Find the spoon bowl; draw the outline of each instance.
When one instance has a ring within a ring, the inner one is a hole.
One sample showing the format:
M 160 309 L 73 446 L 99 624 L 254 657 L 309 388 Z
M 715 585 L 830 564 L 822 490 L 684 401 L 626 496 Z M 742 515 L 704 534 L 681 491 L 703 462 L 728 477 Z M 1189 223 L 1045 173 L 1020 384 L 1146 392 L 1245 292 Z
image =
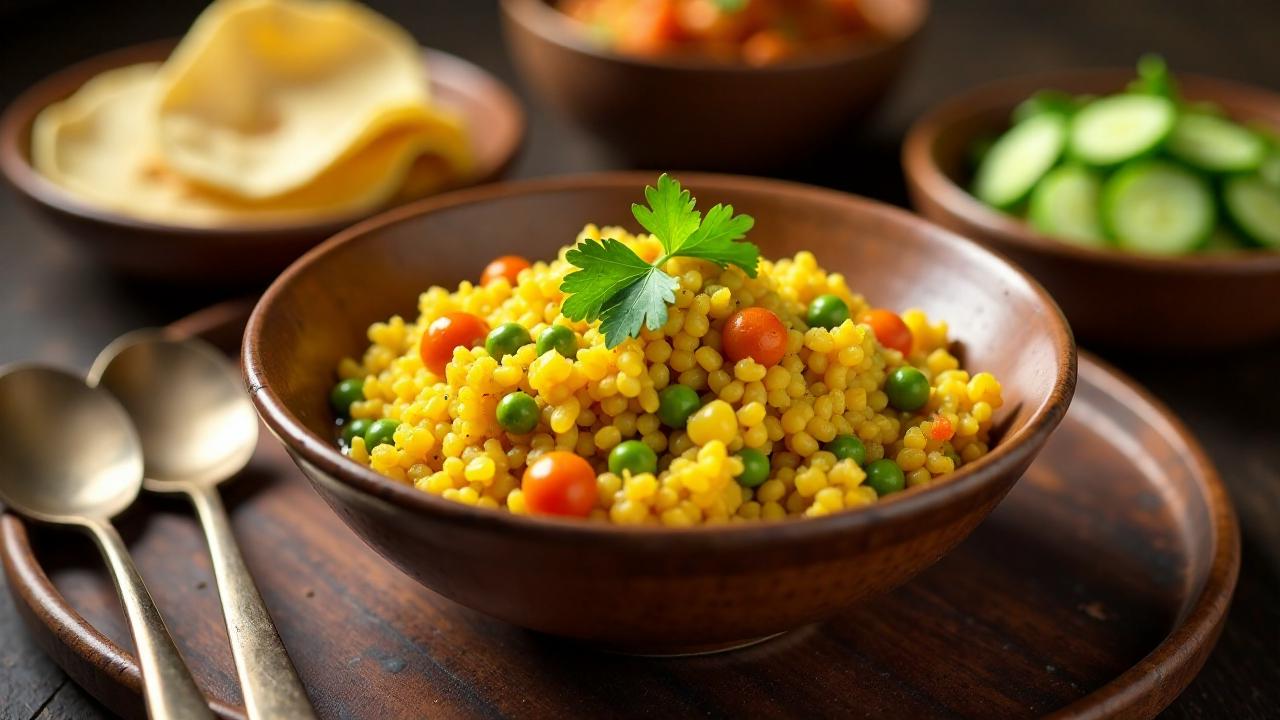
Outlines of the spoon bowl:
M 143 482 L 143 448 L 124 408 L 109 393 L 86 386 L 80 378 L 60 370 L 35 366 L 18 366 L 0 372 L 0 435 L 6 438 L 6 450 L 0 454 L 0 498 L 14 510 L 43 522 L 83 524 L 85 518 L 107 519 L 120 513 L 135 500 Z
M 89 384 L 104 387 L 119 400 L 137 428 L 145 460 L 146 488 L 155 491 L 172 491 L 187 483 L 214 485 L 234 476 L 251 458 L 258 439 L 257 417 L 234 368 L 213 348 L 202 341 L 169 339 L 159 330 L 143 330 L 124 335 L 102 351 L 88 376 Z

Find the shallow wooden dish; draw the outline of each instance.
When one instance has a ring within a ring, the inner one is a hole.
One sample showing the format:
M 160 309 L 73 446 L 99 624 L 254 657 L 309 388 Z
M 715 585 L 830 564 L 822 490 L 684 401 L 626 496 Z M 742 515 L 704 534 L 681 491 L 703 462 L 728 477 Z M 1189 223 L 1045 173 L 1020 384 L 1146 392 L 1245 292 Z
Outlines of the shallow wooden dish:
M 1086 354 L 1074 403 L 1042 454 L 1001 506 L 954 552 L 902 589 L 750 650 L 712 656 L 659 660 L 604 654 L 513 627 L 450 603 L 384 563 L 316 498 L 278 443 L 265 436 L 245 477 L 225 490 L 234 525 L 251 568 L 321 716 L 328 718 L 415 718 L 424 716 L 595 717 L 627 715 L 655 717 L 781 715 L 899 717 L 965 717 L 1150 718 L 1172 701 L 1200 669 L 1221 629 L 1239 569 L 1239 543 L 1234 514 L 1216 473 L 1182 425 L 1145 392 Z M 0 550 L 17 606 L 38 641 L 75 680 L 118 713 L 140 718 L 139 675 L 112 587 L 88 541 L 75 534 L 33 527 L 9 514 L 0 519 Z M 221 718 L 244 718 L 205 548 L 187 506 L 148 495 L 122 522 L 124 533 L 180 646 Z M 177 324 L 175 333 L 204 335 L 234 353 L 249 305 L 218 307 Z
M 968 160 L 973 141 L 1006 130 L 1013 107 L 1038 89 L 1053 88 L 1075 93 L 1105 94 L 1121 90 L 1133 75 L 1132 70 L 1115 69 L 1039 74 L 994 82 L 953 97 L 916 121 L 904 142 L 902 161 L 913 205 L 926 217 L 1004 253 L 1043 283 L 1063 309 L 1078 337 L 1086 343 L 1139 349 L 1224 347 L 1280 336 L 1280 252 L 1257 250 L 1167 258 L 1083 247 L 1044 236 L 1017 219 L 986 206 L 966 191 L 972 175 Z M 1280 94 L 1225 81 L 1178 73 L 1178 82 L 1188 100 L 1215 102 L 1236 120 L 1261 122 L 1280 129 Z
M 295 263 L 265 292 L 245 332 L 244 367 L 257 410 L 338 514 L 379 552 L 424 584 L 462 604 L 527 628 L 634 652 L 665 654 L 739 645 L 821 619 L 853 603 L 897 586 L 941 557 L 981 521 L 1022 474 L 1067 409 L 1075 379 L 1074 345 L 1061 315 L 1043 290 L 1018 270 L 977 246 L 896 208 L 833 191 L 783 182 L 727 176 L 685 174 L 681 179 L 705 205 L 724 201 L 757 219 L 750 236 L 768 258 L 811 249 L 828 269 L 845 273 L 852 285 L 879 305 L 894 308 L 919 307 L 949 323 L 970 366 L 994 372 L 1005 388 L 999 438 L 992 453 L 924 491 L 910 490 L 867 509 L 808 521 L 678 529 L 621 527 L 563 519 L 534 518 L 470 507 L 398 484 L 343 456 L 334 445 L 327 398 L 339 359 L 364 352 L 369 322 L 396 314 L 415 318 L 418 295 L 429 286 L 476 278 L 489 259 L 515 251 L 533 259 L 550 258 L 587 223 L 635 225 L 628 208 L 656 178 L 650 173 L 612 173 L 501 184 L 452 194 L 389 213 L 340 234 Z
M 881 40 L 851 43 L 846 47 L 767 67 L 723 63 L 691 57 L 643 58 L 620 54 L 590 42 L 578 25 L 544 0 L 501 0 L 505 38 L 518 70 L 542 99 L 622 156 L 631 167 L 735 170 L 764 169 L 797 162 L 835 136 L 855 129 L 854 121 L 873 109 L 898 77 L 929 11 L 928 0 L 866 0 L 883 9 L 890 32 Z
M 48 105 L 70 95 L 91 78 L 108 69 L 141 62 L 164 60 L 176 42 L 165 40 L 125 48 L 86 60 L 44 79 L 19 96 L 0 117 L 0 169 L 16 192 L 34 205 L 67 236 L 109 266 L 129 274 L 162 280 L 213 283 L 242 283 L 268 279 L 314 244 L 374 212 L 313 222 L 199 228 L 138 219 L 82 201 L 38 173 L 30 164 L 30 132 L 35 116 Z M 505 174 L 521 147 L 526 127 L 522 108 L 510 90 L 486 71 L 455 56 L 435 50 L 424 50 L 424 60 L 429 66 L 431 90 L 441 105 L 461 114 L 470 130 L 477 167 L 471 184 L 495 180 Z

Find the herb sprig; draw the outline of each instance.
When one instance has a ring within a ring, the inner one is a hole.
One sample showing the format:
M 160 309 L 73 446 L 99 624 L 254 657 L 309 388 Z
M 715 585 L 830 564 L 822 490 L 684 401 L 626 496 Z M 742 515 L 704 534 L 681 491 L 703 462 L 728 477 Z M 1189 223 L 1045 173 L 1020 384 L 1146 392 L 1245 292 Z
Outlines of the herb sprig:
M 678 281 L 661 269 L 673 257 L 691 257 L 710 261 L 722 268 L 732 265 L 739 267 L 750 277 L 756 277 L 760 249 L 751 242 L 740 241 L 755 223 L 750 215 L 734 215 L 732 205 L 717 204 L 703 214 L 695 209 L 696 201 L 675 179 L 664 173 L 653 187 L 645 187 L 646 206 L 632 204 L 632 213 L 638 222 L 660 242 L 665 253 L 653 263 L 646 262 L 626 245 L 614 239 L 582 242 L 567 253 L 566 260 L 578 269 L 565 277 L 560 289 L 567 295 L 562 307 L 563 314 L 572 320 L 600 321 L 607 347 L 614 348 L 628 337 L 638 336 L 643 326 L 656 331 L 668 320 L 668 305 L 674 302 Z

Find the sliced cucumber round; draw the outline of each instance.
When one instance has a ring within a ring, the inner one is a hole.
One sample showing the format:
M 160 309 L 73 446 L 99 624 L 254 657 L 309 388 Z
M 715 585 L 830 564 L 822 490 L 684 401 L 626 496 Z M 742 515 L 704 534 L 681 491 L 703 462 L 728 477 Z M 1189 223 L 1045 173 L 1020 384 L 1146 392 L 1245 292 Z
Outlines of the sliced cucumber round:
M 979 165 L 974 182 L 974 193 L 982 201 L 1001 209 L 1007 209 L 1021 202 L 1030 192 L 1034 186 L 1053 166 L 1061 156 L 1066 145 L 1067 119 L 1058 113 L 1046 113 L 1028 119 L 1016 125 L 995 141 Z
M 1184 113 L 1178 119 L 1166 145 L 1167 151 L 1177 159 L 1204 171 L 1218 173 L 1233 173 L 1250 172 L 1259 168 L 1266 157 L 1268 148 L 1262 138 L 1244 127 L 1222 117 L 1195 113 Z
M 1120 247 L 1133 251 L 1169 255 L 1189 252 L 1203 245 L 1212 233 L 1216 222 L 1216 206 L 1211 187 L 1202 177 L 1176 164 L 1159 160 L 1149 160 L 1132 163 L 1121 168 L 1105 184 L 1102 194 L 1102 217 L 1104 225 Z
M 1260 245 L 1274 249 L 1280 249 L 1280 189 L 1270 185 L 1257 176 L 1239 176 L 1226 179 L 1223 189 L 1224 206 L 1237 227 L 1250 239 Z
M 1053 170 L 1037 184 L 1030 197 L 1028 218 L 1033 227 L 1043 233 L 1078 244 L 1096 247 L 1108 245 L 1100 217 L 1101 179 L 1096 172 L 1078 165 L 1066 165 Z
M 1112 166 L 1143 156 L 1155 150 L 1168 138 L 1174 127 L 1177 116 L 1175 104 L 1166 98 L 1151 95 L 1123 94 L 1099 99 L 1079 111 L 1073 118 L 1070 135 L 1070 152 L 1076 158 L 1088 164 L 1098 166 Z

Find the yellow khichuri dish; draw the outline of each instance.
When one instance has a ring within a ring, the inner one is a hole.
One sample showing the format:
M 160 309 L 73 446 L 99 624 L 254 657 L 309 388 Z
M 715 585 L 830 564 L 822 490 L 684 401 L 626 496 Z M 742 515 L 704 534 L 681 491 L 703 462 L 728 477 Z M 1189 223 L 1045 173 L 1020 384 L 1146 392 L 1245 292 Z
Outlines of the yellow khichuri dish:
M 910 486 L 925 485 L 988 453 L 993 416 L 1002 403 L 1000 383 L 990 373 L 965 371 L 948 349 L 947 327 L 912 309 L 900 315 L 870 306 L 839 274 L 826 272 L 809 251 L 773 261 L 760 258 L 756 246 L 742 240 L 753 220 L 719 204 L 702 215 L 679 183 L 664 175 L 632 211 L 649 235 L 589 225 L 549 263 L 508 256 L 494 260 L 477 283 L 462 281 L 455 290 L 433 286 L 420 296 L 417 319 L 394 317 L 369 327 L 370 345 L 361 358 L 342 361 L 331 397 L 345 454 L 398 482 L 462 503 L 520 513 L 575 516 L 613 523 L 679 526 L 824 515 L 867 505 Z
M 341 0 L 219 0 L 208 7 L 166 62 L 141 64 L 110 70 L 92 79 L 70 97 L 43 110 L 32 130 L 32 158 L 37 171 L 83 200 L 139 218 L 198 226 L 322 219 L 370 211 L 400 198 L 430 193 L 467 179 L 472 167 L 468 139 L 459 119 L 433 104 L 419 46 L 405 31 L 358 3 Z

